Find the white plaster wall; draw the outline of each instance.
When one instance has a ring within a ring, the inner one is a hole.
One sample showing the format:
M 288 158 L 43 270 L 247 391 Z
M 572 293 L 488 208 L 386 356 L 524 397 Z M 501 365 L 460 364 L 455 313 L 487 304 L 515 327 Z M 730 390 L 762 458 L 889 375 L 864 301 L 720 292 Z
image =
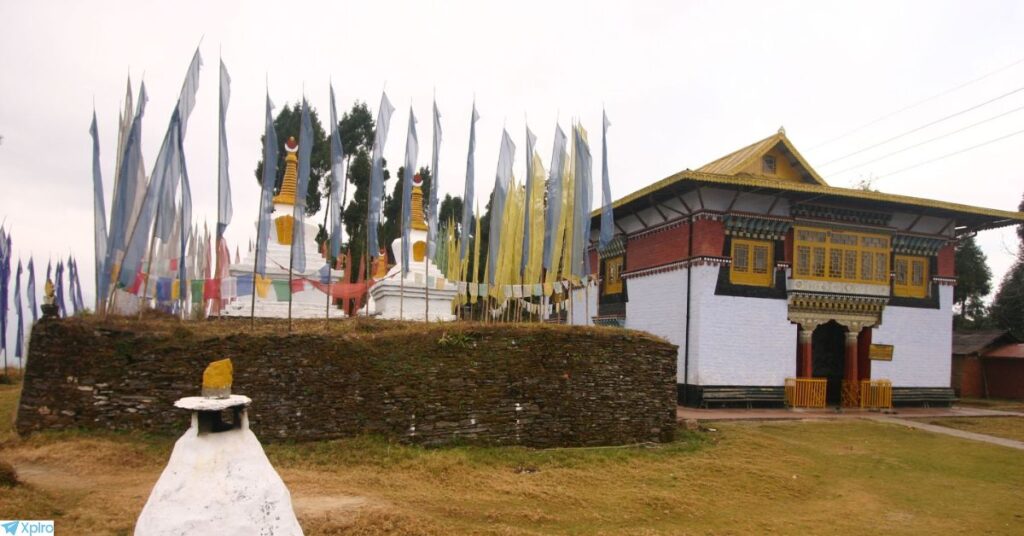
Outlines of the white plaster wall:
M 571 315 L 569 317 L 569 323 L 573 325 L 594 325 L 592 317 L 597 316 L 598 307 L 599 289 L 596 284 L 592 284 L 588 289 L 581 288 L 573 290 L 571 295 L 572 301 Z
M 939 285 L 939 309 L 927 309 L 887 306 L 883 313 L 882 325 L 874 329 L 871 341 L 876 344 L 889 344 L 894 346 L 893 361 L 871 361 L 871 377 L 875 379 L 890 379 L 894 386 L 921 387 L 950 387 L 951 374 L 952 303 L 953 286 Z
M 692 283 L 694 288 L 692 311 L 690 361 L 690 383 L 702 385 L 782 386 L 785 378 L 794 376 L 796 371 L 797 326 L 787 320 L 787 300 L 737 297 L 715 295 L 719 266 L 698 266 L 693 269 Z M 680 379 L 684 364 L 680 361 Z M 629 295 L 632 301 L 632 286 Z
M 626 327 L 630 329 L 642 330 L 665 339 L 679 347 L 677 378 L 679 383 L 684 383 L 682 378 L 685 335 L 686 282 L 686 270 L 675 270 L 656 274 L 628 279 L 626 284 L 629 297 L 626 307 Z

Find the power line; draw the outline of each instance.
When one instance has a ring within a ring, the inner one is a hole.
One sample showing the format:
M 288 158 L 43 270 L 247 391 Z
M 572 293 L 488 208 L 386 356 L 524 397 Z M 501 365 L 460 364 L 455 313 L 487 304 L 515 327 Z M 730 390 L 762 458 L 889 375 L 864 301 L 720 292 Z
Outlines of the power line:
M 961 128 L 903 148 L 886 154 L 871 160 L 847 168 L 838 172 L 832 173 L 832 175 L 838 175 L 890 157 L 903 152 L 952 135 L 1016 112 L 1024 109 L 1024 105 L 1012 110 L 998 114 L 983 120 Z
M 1023 86 L 981 103 L 959 111 L 923 125 L 904 132 L 877 143 L 821 164 L 819 167 L 826 166 L 864 152 L 934 125 L 977 109 L 1022 91 L 1024 91 L 1024 86 Z
M 1013 62 L 981 76 L 939 93 L 884 115 L 833 138 L 825 141 L 817 145 L 810 147 L 809 150 L 814 150 L 846 137 L 891 117 L 951 93 L 985 79 L 1024 62 L 1024 57 Z
M 983 142 L 979 144 L 934 158 L 891 172 L 878 176 L 876 180 L 898 174 L 911 169 L 970 151 L 1020 134 L 1024 133 L 1024 129 L 1009 134 Z

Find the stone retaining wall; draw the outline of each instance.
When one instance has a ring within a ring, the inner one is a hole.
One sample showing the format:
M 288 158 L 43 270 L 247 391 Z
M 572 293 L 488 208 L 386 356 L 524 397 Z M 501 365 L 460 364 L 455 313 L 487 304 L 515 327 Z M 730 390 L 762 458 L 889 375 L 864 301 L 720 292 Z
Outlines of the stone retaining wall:
M 222 322 L 224 328 L 170 321 L 115 325 L 87 319 L 43 320 L 34 327 L 16 427 L 22 435 L 41 430 L 68 429 L 136 430 L 178 435 L 188 427 L 188 414 L 171 406 L 177 398 L 198 394 L 203 368 L 211 361 L 230 356 L 235 366 L 234 392 L 251 396 L 250 425 L 263 441 L 321 440 L 370 433 L 423 444 L 468 443 L 543 447 L 623 444 L 671 439 L 675 426 L 676 346 L 639 332 L 610 328 L 452 324 L 417 325 L 362 320 L 343 330 L 328 330 L 302 329 L 290 336 L 274 335 L 275 330 L 248 331 L 242 322 Z

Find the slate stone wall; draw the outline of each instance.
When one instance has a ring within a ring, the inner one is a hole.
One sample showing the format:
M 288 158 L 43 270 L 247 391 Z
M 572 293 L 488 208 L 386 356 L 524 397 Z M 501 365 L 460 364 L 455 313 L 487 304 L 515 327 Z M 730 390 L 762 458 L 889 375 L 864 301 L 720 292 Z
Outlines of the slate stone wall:
M 275 335 L 273 330 L 248 332 L 241 323 L 224 322 L 224 329 L 211 329 L 210 324 L 110 325 L 86 318 L 39 322 L 33 331 L 16 428 L 23 435 L 42 430 L 71 429 L 133 430 L 178 435 L 188 427 L 188 413 L 171 407 L 177 398 L 199 394 L 203 368 L 212 360 L 231 357 L 235 370 L 233 393 L 251 396 L 250 420 L 252 429 L 264 441 L 320 440 L 370 433 L 422 444 L 474 443 L 542 447 L 608 445 L 670 440 L 675 427 L 676 346 L 640 332 L 611 328 L 458 324 L 415 325 L 362 320 L 346 331 L 301 330 L 290 336 Z

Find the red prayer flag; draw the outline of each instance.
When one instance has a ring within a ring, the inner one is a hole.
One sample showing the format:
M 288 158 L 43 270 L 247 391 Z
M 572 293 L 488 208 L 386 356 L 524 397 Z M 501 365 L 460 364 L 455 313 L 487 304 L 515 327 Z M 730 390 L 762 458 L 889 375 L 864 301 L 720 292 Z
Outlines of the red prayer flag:
M 301 292 L 305 290 L 304 283 L 304 279 L 292 279 L 290 287 L 292 293 Z
M 204 281 L 203 292 L 203 300 L 220 300 L 220 295 L 221 283 L 220 279 L 207 279 Z

